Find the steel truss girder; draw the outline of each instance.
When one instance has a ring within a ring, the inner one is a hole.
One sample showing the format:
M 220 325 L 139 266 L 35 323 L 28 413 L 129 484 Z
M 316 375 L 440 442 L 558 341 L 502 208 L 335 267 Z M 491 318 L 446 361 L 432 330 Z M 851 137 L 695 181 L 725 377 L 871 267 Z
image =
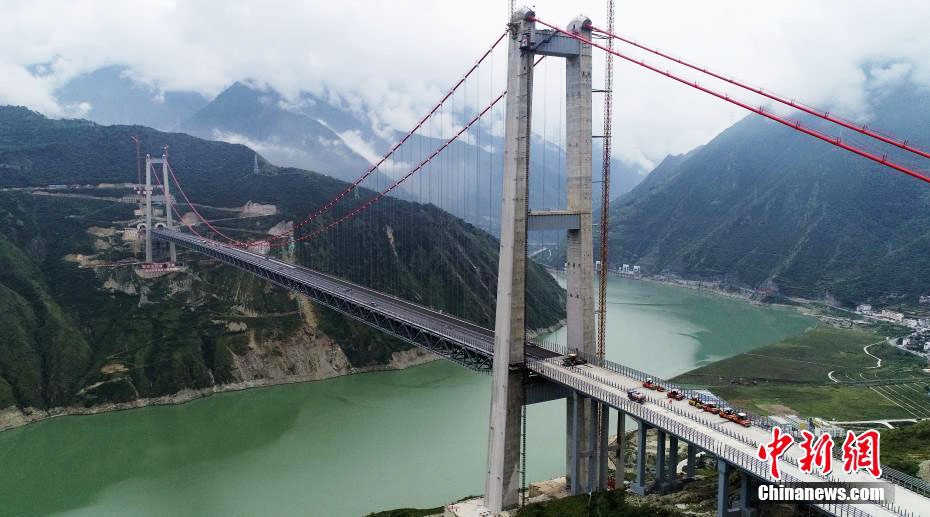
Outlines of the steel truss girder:
M 174 238 L 169 235 L 155 233 L 153 237 L 183 246 L 249 273 L 289 290 L 301 294 L 322 305 L 410 344 L 425 349 L 468 368 L 483 372 L 491 372 L 493 357 L 481 353 L 470 347 L 464 346 L 459 341 L 400 319 L 395 318 L 302 282 L 287 277 L 269 268 L 265 268 L 230 256 L 212 248 Z

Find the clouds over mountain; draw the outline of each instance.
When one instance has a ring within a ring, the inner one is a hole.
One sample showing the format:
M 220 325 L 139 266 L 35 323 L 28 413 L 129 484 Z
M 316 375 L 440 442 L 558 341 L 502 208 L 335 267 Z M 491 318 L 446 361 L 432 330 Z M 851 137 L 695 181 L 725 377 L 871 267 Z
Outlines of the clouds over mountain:
M 77 116 L 93 107 L 56 98 L 55 91 L 76 77 L 110 65 L 126 66 L 131 79 L 157 91 L 190 91 L 211 98 L 239 79 L 254 78 L 292 100 L 305 91 L 362 113 L 373 130 L 383 134 L 409 128 L 503 28 L 507 14 L 505 2 L 485 0 L 468 4 L 414 0 L 390 2 L 353 1 L 298 3 L 279 0 L 256 2 L 150 0 L 141 2 L 51 1 L 6 5 L 0 23 L 0 104 L 23 104 L 54 116 Z M 897 1 L 893 9 L 879 2 L 828 0 L 820 3 L 795 0 L 773 5 L 731 0 L 716 2 L 655 2 L 619 5 L 618 31 L 804 100 L 836 108 L 853 115 L 869 116 L 866 89 L 870 77 L 908 67 L 917 82 L 930 83 L 930 32 L 925 30 L 930 4 L 916 0 Z M 669 153 L 682 152 L 704 142 L 742 116 L 728 106 L 628 64 L 617 63 L 615 146 L 618 156 L 648 167 Z M 556 2 L 552 0 L 534 4 L 541 18 L 564 24 L 581 10 L 597 21 L 603 19 L 603 1 Z M 559 66 L 545 64 L 550 70 L 540 69 L 552 101 L 538 107 L 554 114 L 559 106 Z M 494 87 L 503 88 L 503 56 L 494 61 Z M 595 61 L 595 85 L 601 81 L 602 56 Z M 490 83 L 490 70 L 482 79 Z

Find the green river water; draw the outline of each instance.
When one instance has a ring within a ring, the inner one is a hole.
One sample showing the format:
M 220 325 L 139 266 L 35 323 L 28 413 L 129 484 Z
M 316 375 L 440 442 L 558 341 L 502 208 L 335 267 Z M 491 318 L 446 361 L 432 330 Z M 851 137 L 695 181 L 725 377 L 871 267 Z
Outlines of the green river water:
M 0 515 L 141 515 L 203 516 L 273 515 L 356 516 L 380 509 L 435 506 L 483 491 L 490 377 L 440 361 L 402 371 L 377 373 L 222 394 L 177 406 L 162 406 L 89 416 L 63 417 L 0 433 Z M 608 357 L 664 377 L 798 333 L 813 324 L 813 320 L 791 311 L 757 306 L 674 287 L 617 278 L 610 281 L 608 292 Z M 530 406 L 527 467 L 529 480 L 552 478 L 564 472 L 564 401 Z

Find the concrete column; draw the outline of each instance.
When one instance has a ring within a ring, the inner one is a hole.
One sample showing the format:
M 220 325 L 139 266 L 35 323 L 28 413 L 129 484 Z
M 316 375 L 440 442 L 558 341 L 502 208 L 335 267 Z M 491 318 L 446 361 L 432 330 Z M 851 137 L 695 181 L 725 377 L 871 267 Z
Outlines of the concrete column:
M 601 410 L 600 420 L 602 424 L 599 426 L 598 449 L 598 490 L 607 490 L 608 472 L 609 438 L 608 428 L 609 430 L 609 411 L 610 407 L 606 404 L 600 404 Z
M 151 182 L 152 166 L 151 157 L 147 153 L 146 158 L 145 203 L 145 223 L 146 227 L 145 242 L 145 262 L 150 264 L 153 260 L 152 251 L 152 239 L 151 235 L 152 227 L 152 186 Z
M 656 475 L 655 486 L 660 491 L 665 489 L 667 484 L 666 471 L 666 431 L 657 428 Z
M 757 510 L 749 506 L 750 496 L 750 491 L 753 486 L 752 480 L 748 474 L 744 471 L 740 470 L 739 506 L 735 511 L 730 514 L 737 514 L 746 517 L 753 517 L 757 515 Z
M 579 452 L 577 446 L 579 442 L 570 438 L 567 442 L 569 446 L 566 449 L 567 454 L 566 487 L 571 495 L 582 493 L 577 482 L 579 478 L 578 467 L 579 464 L 578 459 Z M 573 436 L 578 426 L 579 419 L 580 397 L 578 391 L 572 391 L 570 396 L 566 399 L 568 419 L 566 427 L 568 436 Z
M 718 517 L 727 517 L 729 514 L 729 498 L 728 479 L 731 466 L 721 458 L 717 459 L 718 480 L 717 503 L 717 513 Z
M 566 305 L 567 313 L 566 329 L 568 346 L 589 354 L 596 353 L 593 284 L 592 193 L 591 189 L 592 159 L 591 47 L 583 44 L 579 56 L 566 58 L 566 127 L 567 209 L 580 214 L 581 228 L 567 231 Z M 588 461 L 598 461 L 598 437 L 606 432 L 606 427 L 600 428 L 598 403 L 586 399 L 581 410 L 581 430 L 569 438 L 578 442 L 577 447 L 587 453 L 580 458 L 581 464 L 579 471 L 583 475 L 597 476 L 597 471 L 588 465 Z M 578 32 L 582 37 L 589 38 L 591 34 L 591 20 L 579 16 L 569 24 L 568 30 Z M 597 483 L 582 479 L 581 486 L 595 486 Z M 593 434 L 590 427 L 598 428 Z
M 162 167 L 164 192 L 165 198 L 166 222 L 166 228 L 173 229 L 173 210 L 170 192 L 169 173 L 168 169 L 167 156 L 163 155 Z M 175 242 L 169 243 L 170 256 L 170 260 L 173 264 L 177 262 L 177 256 Z
M 636 475 L 635 481 L 631 487 L 632 491 L 640 495 L 645 495 L 646 463 L 646 437 L 648 429 L 648 424 L 641 420 L 638 421 L 637 445 L 636 466 L 635 465 Z
M 625 427 L 625 415 L 622 411 L 618 411 L 617 434 L 617 449 L 615 461 L 616 473 L 616 485 L 618 489 L 623 490 L 624 488 L 625 468 L 625 448 L 626 444 Z
M 587 425 L 588 437 L 587 443 L 590 444 L 590 448 L 586 451 L 586 465 L 587 469 L 585 483 L 585 492 L 593 492 L 598 490 L 599 482 L 599 449 L 600 441 L 598 433 L 599 429 L 597 425 Z M 591 415 L 594 422 L 598 422 L 601 405 L 595 402 L 589 398 L 590 408 L 596 412 Z
M 525 292 L 527 193 L 527 177 L 529 161 L 533 67 L 533 52 L 527 46 L 534 38 L 535 24 L 528 19 L 534 12 L 524 7 L 514 12 L 510 23 L 503 179 L 501 206 L 501 226 L 492 382 L 492 396 L 489 425 L 488 463 L 484 506 L 495 515 L 518 504 L 520 483 L 519 472 L 521 439 L 521 409 L 523 404 L 522 371 L 525 337 Z
M 671 487 L 677 487 L 678 483 L 677 473 L 678 457 L 678 439 L 676 436 L 669 434 L 669 449 L 668 472 L 667 478 Z
M 688 479 L 693 479 L 695 475 L 696 459 L 696 455 L 697 449 L 694 445 L 689 443 L 687 450 L 687 460 L 685 474 Z

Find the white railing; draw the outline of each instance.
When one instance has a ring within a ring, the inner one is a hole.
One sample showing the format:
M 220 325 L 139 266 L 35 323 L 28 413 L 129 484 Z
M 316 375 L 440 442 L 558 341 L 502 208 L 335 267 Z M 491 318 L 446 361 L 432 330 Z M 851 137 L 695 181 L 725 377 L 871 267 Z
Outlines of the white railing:
M 685 441 L 696 445 L 729 463 L 771 483 L 776 482 L 768 473 L 768 463 L 759 459 L 753 455 L 722 443 L 690 426 L 657 412 L 642 404 L 631 401 L 625 396 L 603 388 L 567 372 L 561 367 L 554 363 L 558 358 L 542 360 L 532 360 L 527 363 L 528 368 L 579 392 L 608 404 L 655 427 L 672 433 Z M 683 411 L 673 405 L 661 406 L 666 409 L 755 447 L 752 443 L 716 422 Z M 856 517 L 871 515 L 855 505 L 824 503 L 815 506 L 834 515 Z M 571 371 L 592 379 L 624 394 L 628 388 L 624 385 L 605 379 L 582 368 L 578 368 Z M 903 517 L 913 517 L 917 515 L 894 504 L 886 503 L 879 506 Z M 784 472 L 782 476 L 784 482 L 802 482 L 802 480 Z M 788 463 L 798 467 L 797 461 L 789 458 L 781 458 Z M 655 398 L 647 396 L 647 400 L 655 404 L 661 404 Z

